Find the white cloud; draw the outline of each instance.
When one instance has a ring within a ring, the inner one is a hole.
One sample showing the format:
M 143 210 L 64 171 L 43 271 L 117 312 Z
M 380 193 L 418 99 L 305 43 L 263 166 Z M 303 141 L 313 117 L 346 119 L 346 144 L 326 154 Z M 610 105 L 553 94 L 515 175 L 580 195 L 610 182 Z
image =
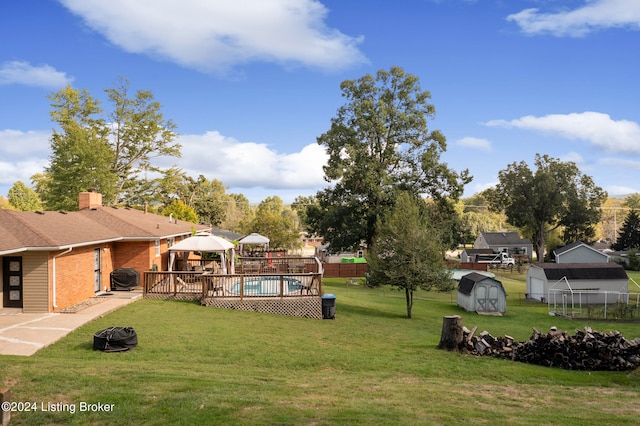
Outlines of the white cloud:
M 580 139 L 588 141 L 595 146 L 612 153 L 619 153 L 624 152 L 640 154 L 640 126 L 636 122 L 625 120 L 614 120 L 607 114 L 587 111 L 582 113 L 558 114 L 552 114 L 541 117 L 527 116 L 512 120 L 492 120 L 486 123 L 487 126 L 525 129 L 554 134 L 569 139 Z
M 210 179 L 217 179 L 235 192 L 245 193 L 255 201 L 268 195 L 280 195 L 290 201 L 297 195 L 314 193 L 325 186 L 323 167 L 326 163 L 328 158 L 323 147 L 315 143 L 303 147 L 300 151 L 291 153 L 278 153 L 265 144 L 250 142 L 243 142 L 221 135 L 217 130 L 199 135 L 181 135 L 177 141 L 182 144 L 182 159 L 167 158 L 159 159 L 157 164 L 163 167 L 169 167 L 174 164 L 183 169 L 188 176 L 195 178 L 201 174 Z M 50 146 L 49 142 L 50 132 L 34 131 L 0 130 L 0 194 L 5 194 L 16 181 L 20 180 L 29 186 L 31 176 L 44 170 L 49 164 Z
M 0 187 L 6 190 L 0 192 L 0 194 L 5 193 L 15 182 L 19 180 L 23 181 L 26 185 L 30 186 L 30 179 L 33 174 L 42 172 L 48 164 L 49 142 L 50 132 L 38 131 L 33 131 L 25 132 L 7 129 L 5 130 L 0 130 Z
M 499 182 L 496 180 L 497 181 L 487 182 L 483 182 L 485 183 L 480 182 L 472 183 L 465 191 L 465 197 L 474 195 L 479 193 L 485 190 L 490 188 L 494 188 Z
M 617 197 L 624 196 L 628 196 L 628 195 L 640 192 L 640 187 L 634 188 L 623 186 L 615 185 L 611 185 L 604 188 L 607 192 L 609 196 Z
M 82 17 L 88 26 L 102 34 L 114 44 L 129 52 L 140 53 L 173 61 L 183 66 L 203 71 L 225 71 L 236 65 L 250 62 L 261 61 L 285 64 L 301 64 L 328 70 L 338 69 L 367 60 L 357 47 L 363 38 L 348 36 L 324 23 L 329 10 L 316 0 L 246 0 L 241 2 L 201 0 L 112 0 L 108 2 L 101 0 L 58 0 L 72 12 Z
M 6 129 L 0 131 L 0 158 L 19 157 L 24 157 L 33 155 L 40 156 L 47 156 L 49 151 L 50 145 L 49 140 L 52 132 L 42 131 L 29 131 L 25 132 L 17 130 Z
M 481 138 L 469 137 L 464 137 L 455 143 L 460 146 L 469 148 L 482 150 L 487 151 L 492 151 L 492 146 L 490 141 L 486 139 Z
M 54 68 L 48 65 L 37 66 L 33 66 L 27 62 L 21 61 L 11 61 L 3 63 L 0 67 L 0 85 L 21 84 L 21 85 L 34 86 L 48 88 L 60 88 L 72 83 L 73 78 L 67 76 L 66 73 L 58 71 Z
M 554 13 L 544 13 L 535 8 L 522 10 L 523 11 L 508 16 L 506 20 L 515 22 L 519 25 L 522 31 L 529 34 L 551 34 L 557 36 L 567 36 L 578 37 L 583 36 L 594 30 L 602 28 L 621 27 L 640 29 L 640 2 L 636 0 L 585 0 L 585 5 L 576 9 Z
M 561 160 L 565 162 L 572 162 L 577 164 L 578 165 L 584 162 L 584 159 L 582 155 L 578 153 L 574 152 L 570 152 L 566 154 L 565 154 L 560 157 Z
M 179 141 L 182 145 L 182 158 L 176 163 L 189 175 L 195 177 L 201 174 L 210 179 L 219 179 L 226 187 L 237 188 L 305 189 L 317 189 L 325 185 L 323 168 L 328 158 L 323 147 L 314 143 L 306 146 L 299 152 L 286 154 L 277 153 L 266 145 L 252 142 L 243 142 L 221 135 L 217 130 L 200 135 L 184 135 L 179 137 Z
M 599 164 L 606 167 L 613 169 L 629 169 L 636 170 L 640 171 L 640 161 L 636 161 L 627 159 L 617 158 L 604 158 L 599 160 Z

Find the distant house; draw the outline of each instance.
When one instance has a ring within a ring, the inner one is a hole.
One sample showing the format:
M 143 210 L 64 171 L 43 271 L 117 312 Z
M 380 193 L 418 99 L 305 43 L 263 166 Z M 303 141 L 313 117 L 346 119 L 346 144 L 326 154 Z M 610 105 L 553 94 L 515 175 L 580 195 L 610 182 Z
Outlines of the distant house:
M 554 253 L 555 259 L 555 263 L 605 263 L 609 261 L 609 256 L 599 251 L 580 241 L 575 242 L 555 250 Z
M 532 264 L 527 271 L 526 288 L 528 298 L 544 302 L 550 300 L 550 298 L 563 292 L 584 292 L 581 302 L 582 304 L 597 303 L 604 303 L 603 292 L 622 293 L 628 293 L 628 277 L 623 267 L 612 261 L 607 263 L 550 263 Z
M 0 209 L 0 278 L 2 282 L 0 307 L 22 308 L 24 313 L 37 312 L 56 312 L 87 299 L 110 288 L 110 273 L 119 268 L 132 268 L 141 273 L 153 269 L 166 270 L 168 258 L 168 247 L 178 240 L 190 236 L 194 230 L 208 230 L 209 226 L 190 223 L 134 209 L 124 208 L 102 207 L 102 194 L 91 192 L 79 194 L 79 212 L 22 212 Z
M 465 248 L 460 255 L 460 261 L 464 263 L 476 262 L 478 255 L 490 255 L 495 253 L 493 249 L 489 248 Z
M 500 281 L 482 274 L 472 272 L 463 276 L 460 280 L 458 287 L 457 304 L 461 307 L 470 312 L 487 313 L 499 313 L 501 314 L 506 312 L 506 293 Z
M 523 239 L 515 232 L 482 232 L 477 238 L 474 243 L 474 249 L 492 249 L 495 253 L 506 252 L 511 256 L 516 258 L 523 255 L 527 257 L 530 262 L 533 250 L 533 245 L 529 239 Z

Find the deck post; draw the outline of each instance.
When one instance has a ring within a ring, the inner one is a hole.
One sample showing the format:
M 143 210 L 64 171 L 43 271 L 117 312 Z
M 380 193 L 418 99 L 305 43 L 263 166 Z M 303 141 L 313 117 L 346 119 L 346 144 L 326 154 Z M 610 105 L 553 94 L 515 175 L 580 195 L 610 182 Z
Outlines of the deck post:
M 280 298 L 283 298 L 284 294 L 284 276 L 282 275 L 280 275 Z

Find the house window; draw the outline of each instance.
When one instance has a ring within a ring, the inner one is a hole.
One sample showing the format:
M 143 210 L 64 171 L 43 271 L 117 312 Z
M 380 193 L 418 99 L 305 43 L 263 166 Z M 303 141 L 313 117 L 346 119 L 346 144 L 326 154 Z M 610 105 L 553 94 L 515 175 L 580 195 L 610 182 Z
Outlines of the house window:
M 160 241 L 161 240 L 155 240 L 155 255 L 156 257 L 160 257 L 161 253 L 160 246 L 161 248 Z
M 175 243 L 175 238 L 172 237 L 167 239 L 167 243 L 168 247 L 172 247 Z

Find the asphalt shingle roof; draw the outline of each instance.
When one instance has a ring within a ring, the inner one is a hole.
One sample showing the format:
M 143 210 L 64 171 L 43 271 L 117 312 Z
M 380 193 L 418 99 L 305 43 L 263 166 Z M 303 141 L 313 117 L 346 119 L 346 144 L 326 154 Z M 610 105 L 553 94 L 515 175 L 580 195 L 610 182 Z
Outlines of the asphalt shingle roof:
M 498 283 L 502 288 L 502 283 L 492 278 L 482 274 L 475 272 L 471 272 L 471 273 L 464 275 L 461 279 L 458 286 L 458 291 L 464 294 L 469 295 L 473 289 L 476 284 L 482 281 L 487 280 Z
M 484 232 L 482 234 L 485 240 L 488 244 L 493 246 L 496 245 L 500 246 L 524 244 L 525 245 L 531 244 L 531 241 L 528 239 L 523 239 L 515 232 Z
M 587 280 L 620 279 L 629 279 L 622 265 L 612 262 L 607 263 L 568 263 L 564 264 L 548 263 L 536 264 L 535 266 L 542 268 L 548 280 L 559 280 L 566 277 L 569 280 Z
M 36 212 L 23 212 L 0 209 L 0 254 L 6 252 L 74 246 L 125 239 L 152 239 L 190 234 L 192 230 L 208 229 L 208 226 L 179 221 L 169 222 L 169 217 L 146 213 L 137 210 L 106 207 L 98 207 L 74 212 L 58 212 L 54 211 Z

